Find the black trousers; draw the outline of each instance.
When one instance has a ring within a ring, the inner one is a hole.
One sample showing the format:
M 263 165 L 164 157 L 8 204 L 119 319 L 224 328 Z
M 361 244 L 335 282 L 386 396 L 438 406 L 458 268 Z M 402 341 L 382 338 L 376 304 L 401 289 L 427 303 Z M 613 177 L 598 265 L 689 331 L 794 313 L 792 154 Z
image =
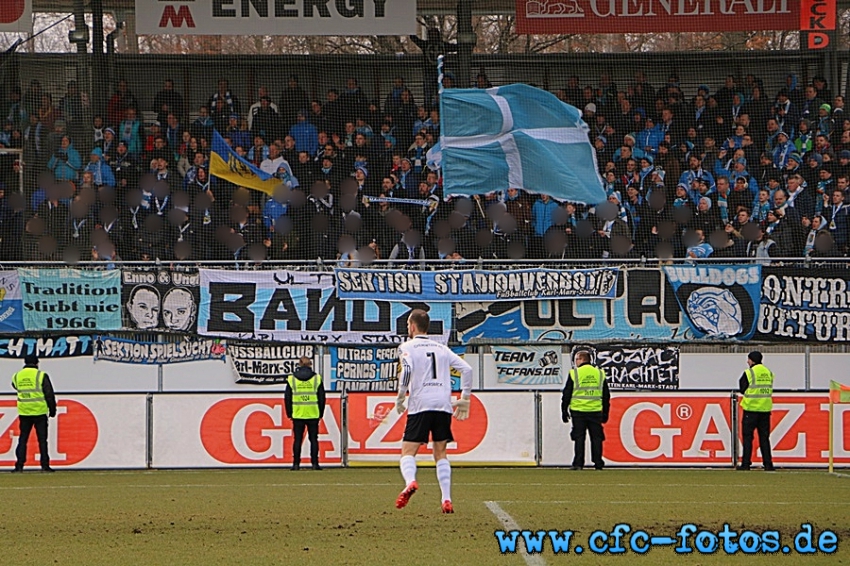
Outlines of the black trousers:
M 773 468 L 771 448 L 769 439 L 770 431 L 770 426 L 771 412 L 757 412 L 744 410 L 743 415 L 742 432 L 743 442 L 742 467 L 748 467 L 752 465 L 753 438 L 754 432 L 758 430 L 759 446 L 761 450 L 763 463 L 765 468 Z
M 602 455 L 602 448 L 604 439 L 604 435 L 602 419 L 602 413 L 583 413 L 575 411 L 571 411 L 572 423 L 571 437 L 574 442 L 574 453 L 573 466 L 584 467 L 585 463 L 585 446 L 586 434 L 590 434 L 591 448 L 591 458 L 596 468 L 600 469 L 604 467 L 604 463 Z
M 304 438 L 304 429 L 306 427 L 310 443 L 310 456 L 312 465 L 319 465 L 319 445 L 318 441 L 319 423 L 319 419 L 293 419 L 293 431 L 294 435 L 293 448 L 293 465 L 300 465 L 301 459 L 301 450 Z
M 39 448 L 41 469 L 48 468 L 50 463 L 47 443 L 48 437 L 48 415 L 40 415 L 38 416 L 19 416 L 20 435 L 16 451 L 16 469 L 23 469 L 27 458 L 27 445 L 32 429 L 35 428 Z

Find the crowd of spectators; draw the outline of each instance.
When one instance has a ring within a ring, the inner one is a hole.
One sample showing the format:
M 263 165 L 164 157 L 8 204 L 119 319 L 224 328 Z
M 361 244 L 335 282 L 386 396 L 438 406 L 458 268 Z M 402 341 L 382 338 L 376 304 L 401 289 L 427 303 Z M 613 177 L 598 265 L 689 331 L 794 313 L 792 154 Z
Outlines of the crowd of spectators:
M 196 260 L 236 261 L 257 266 L 265 260 L 321 260 L 347 266 L 369 265 L 376 259 L 390 260 L 391 265 L 415 267 L 426 260 L 549 259 L 750 257 L 766 263 L 777 257 L 838 257 L 847 255 L 850 222 L 850 117 L 845 117 L 843 96 L 833 96 L 823 76 L 801 85 L 795 75 L 787 75 L 784 86 L 770 93 L 756 76 L 728 77 L 720 87 L 701 86 L 686 95 L 676 73 L 656 88 L 639 72 L 620 89 L 606 73 L 585 87 L 575 75 L 555 95 L 583 111 L 607 195 L 606 202 L 585 204 L 560 202 L 515 188 L 462 199 L 442 194 L 440 173 L 427 168 L 428 151 L 439 138 L 440 116 L 434 100 L 418 101 L 399 77 L 383 100 L 369 100 L 354 77 L 317 99 L 310 97 L 293 74 L 276 98 L 268 86 L 259 86 L 255 99 L 243 103 L 222 78 L 204 106 L 191 110 L 168 79 L 151 102 L 140 101 L 120 80 L 102 115 L 88 118 L 87 101 L 72 81 L 58 103 L 33 80 L 25 91 L 12 90 L 4 107 L 0 146 L 23 148 L 25 191 L 17 192 L 17 162 L 0 157 L 0 261 L 78 260 L 190 262 Z M 240 187 L 210 174 L 210 146 L 215 129 L 239 155 L 282 182 L 272 195 Z M 479 89 L 492 86 L 483 70 L 475 80 Z M 143 123 L 143 113 L 156 114 L 155 122 Z M 453 77 L 447 74 L 444 85 L 451 89 Z

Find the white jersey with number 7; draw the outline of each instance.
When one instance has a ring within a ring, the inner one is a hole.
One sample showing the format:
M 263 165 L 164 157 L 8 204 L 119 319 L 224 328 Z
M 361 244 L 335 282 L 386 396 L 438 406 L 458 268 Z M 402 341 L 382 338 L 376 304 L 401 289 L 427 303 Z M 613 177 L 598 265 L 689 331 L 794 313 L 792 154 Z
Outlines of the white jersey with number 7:
M 448 347 L 422 336 L 418 336 L 405 342 L 399 346 L 401 377 L 400 387 L 408 390 L 410 394 L 408 402 L 408 413 L 413 414 L 428 411 L 438 411 L 452 413 L 451 397 L 452 389 L 451 368 L 460 371 L 462 394 L 468 398 L 472 385 L 472 367 Z

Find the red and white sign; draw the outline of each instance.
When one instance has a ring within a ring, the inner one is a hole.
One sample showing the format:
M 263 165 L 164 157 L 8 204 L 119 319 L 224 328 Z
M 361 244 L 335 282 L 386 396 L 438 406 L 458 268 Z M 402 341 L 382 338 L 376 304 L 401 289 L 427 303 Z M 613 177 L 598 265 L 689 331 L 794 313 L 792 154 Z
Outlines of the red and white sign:
M 153 468 L 180 468 L 268 466 L 292 465 L 292 435 L 291 420 L 286 417 L 283 395 L 279 393 L 247 396 L 205 395 L 159 395 L 154 397 L 153 417 Z M 323 465 L 341 464 L 340 396 L 328 394 L 326 410 L 319 430 L 320 460 Z M 302 461 L 309 462 L 309 442 L 306 437 L 302 449 Z
M 517 29 L 521 34 L 615 33 L 737 31 L 762 30 L 800 30 L 800 3 L 796 0 L 517 0 Z M 805 0 L 816 4 L 818 0 Z
M 49 420 L 48 439 L 51 467 L 61 468 L 144 468 L 146 464 L 146 399 L 144 395 L 82 395 L 58 400 L 57 417 Z M 15 452 L 19 436 L 19 429 L 15 397 L 4 396 L 0 402 L 0 467 L 11 468 L 16 462 Z M 40 458 L 36 435 L 33 429 L 28 442 L 27 466 L 38 466 Z
M 604 457 L 607 463 L 617 465 L 663 466 L 732 466 L 731 408 L 729 395 L 692 393 L 660 394 L 612 395 L 610 419 L 605 428 Z M 828 458 L 828 403 L 825 395 L 792 395 L 776 394 L 774 398 L 771 439 L 774 463 L 780 466 L 825 466 Z M 568 465 L 572 463 L 573 447 L 569 435 L 569 425 L 562 424 L 560 418 L 560 395 L 543 393 L 542 464 L 547 465 Z M 850 464 L 850 405 L 835 405 L 835 463 Z M 756 455 L 754 462 L 760 462 L 760 457 Z
M 800 16 L 801 46 L 810 50 L 835 49 L 837 10 L 836 0 L 801 0 Z
M 333 1 L 259 0 L 136 0 L 137 31 L 141 34 L 228 35 L 404 35 L 416 33 L 416 2 L 412 0 L 339 0 Z
M 0 32 L 22 32 L 31 33 L 32 29 L 32 0 L 0 0 Z
M 469 419 L 462 421 L 452 420 L 452 432 L 456 442 L 448 444 L 448 453 L 452 461 L 479 464 L 535 464 L 535 425 L 534 396 L 530 393 L 497 392 L 472 395 Z M 348 422 L 349 434 L 348 447 L 349 463 L 398 462 L 407 415 L 399 415 L 395 410 L 395 394 L 353 393 L 348 398 Z M 423 462 L 431 459 L 430 447 L 422 447 L 417 458 Z

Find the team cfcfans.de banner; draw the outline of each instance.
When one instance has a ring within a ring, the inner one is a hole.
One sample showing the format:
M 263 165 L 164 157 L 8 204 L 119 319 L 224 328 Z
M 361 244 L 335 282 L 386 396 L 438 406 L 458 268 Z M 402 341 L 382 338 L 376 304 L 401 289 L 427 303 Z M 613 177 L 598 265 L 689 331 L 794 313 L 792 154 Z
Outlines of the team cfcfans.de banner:
M 594 268 L 596 269 L 554 270 L 533 269 L 504 271 L 465 270 L 451 271 L 417 271 L 342 269 L 335 270 L 338 298 L 345 300 L 370 300 L 448 302 L 479 302 L 509 300 L 573 299 L 598 299 L 613 298 L 617 282 L 618 268 Z

